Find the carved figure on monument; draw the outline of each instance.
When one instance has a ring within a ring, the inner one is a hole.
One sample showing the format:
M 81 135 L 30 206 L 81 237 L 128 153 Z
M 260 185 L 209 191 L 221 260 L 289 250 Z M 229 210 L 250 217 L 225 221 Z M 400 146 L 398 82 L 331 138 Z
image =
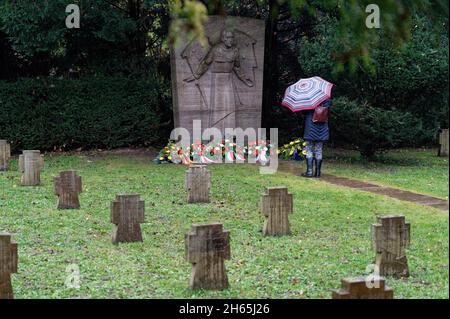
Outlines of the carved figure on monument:
M 216 44 L 211 44 L 206 48 L 202 48 L 198 41 L 193 41 L 182 51 L 181 55 L 188 65 L 192 75 L 184 79 L 185 82 L 194 82 L 201 97 L 202 102 L 208 111 L 208 127 L 215 127 L 219 129 L 225 138 L 225 128 L 236 128 L 236 114 L 237 110 L 247 107 L 242 103 L 238 90 L 236 81 L 240 81 L 249 87 L 255 86 L 255 77 L 254 70 L 257 66 L 254 46 L 257 41 L 242 31 L 226 28 L 221 31 L 220 38 L 220 42 Z M 209 92 L 197 81 L 209 70 L 211 74 Z

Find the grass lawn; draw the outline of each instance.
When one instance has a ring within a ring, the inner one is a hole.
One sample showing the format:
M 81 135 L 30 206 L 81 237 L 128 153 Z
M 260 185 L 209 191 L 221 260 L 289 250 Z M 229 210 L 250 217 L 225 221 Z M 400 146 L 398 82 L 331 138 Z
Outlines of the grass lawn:
M 374 182 L 378 184 L 412 191 L 445 199 L 448 200 L 449 192 L 449 161 L 448 157 L 436 157 L 437 149 L 402 149 L 390 151 L 380 156 L 374 161 L 369 162 L 362 159 L 358 152 L 345 150 L 326 148 L 324 154 L 328 162 L 324 162 L 324 172 L 357 179 Z
M 47 155 L 42 187 L 21 187 L 17 161 L 13 161 L 12 171 L 0 173 L 0 231 L 13 232 L 13 239 L 19 243 L 19 273 L 12 276 L 16 298 L 301 298 L 331 298 L 330 290 L 340 286 L 340 279 L 347 276 L 362 275 L 374 257 L 371 247 L 370 226 L 378 214 L 404 214 L 411 224 L 412 242 L 408 255 L 411 277 L 403 280 L 388 278 L 387 283 L 395 289 L 395 298 L 449 298 L 449 250 L 448 215 L 439 210 L 355 190 L 333 186 L 313 179 L 304 179 L 285 173 L 270 175 L 260 175 L 257 167 L 248 165 L 222 165 L 210 166 L 213 175 L 212 192 L 212 203 L 186 205 L 184 185 L 185 167 L 176 165 L 155 165 L 150 158 L 142 156 L 125 156 Z M 184 258 L 184 236 L 192 223 L 219 221 L 231 232 L 231 245 L 232 259 L 226 263 L 231 288 L 222 292 L 192 291 L 187 289 L 191 266 Z M 146 205 L 146 223 L 142 225 L 144 243 L 112 245 L 109 207 L 116 193 L 139 192 Z M 265 186 L 275 186 L 286 185 L 294 196 L 294 212 L 290 217 L 293 235 L 279 238 L 262 237 L 263 218 L 258 210 L 260 194 Z M 53 193 L 51 177 L 66 169 L 75 169 L 82 176 L 84 192 L 80 197 L 82 209 L 77 211 L 56 211 L 56 197 Z M 445 183 L 440 175 L 445 169 L 435 160 L 438 174 L 424 166 L 414 166 L 423 183 L 429 182 L 430 173 L 439 183 L 439 187 L 424 187 L 419 180 L 415 185 L 421 189 L 444 196 L 448 190 L 440 189 Z M 81 274 L 81 289 L 65 288 L 66 269 L 72 262 L 79 266 Z M 405 176 L 414 167 L 379 164 Z M 335 173 L 352 169 L 348 164 L 340 166 L 333 162 Z M 352 175 L 362 177 L 363 165 L 357 163 Z M 401 177 L 386 177 L 385 183 L 400 183 Z M 434 162 L 428 155 L 424 155 L 425 161 Z M 384 175 L 382 169 L 373 179 Z

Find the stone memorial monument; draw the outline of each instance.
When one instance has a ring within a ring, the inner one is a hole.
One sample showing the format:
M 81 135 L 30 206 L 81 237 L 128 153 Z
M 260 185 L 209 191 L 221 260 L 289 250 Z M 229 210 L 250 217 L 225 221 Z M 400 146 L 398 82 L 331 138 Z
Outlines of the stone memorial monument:
M 125 242 L 143 242 L 140 224 L 144 222 L 144 218 L 145 202 L 140 200 L 140 195 L 136 194 L 132 194 L 130 195 L 117 195 L 116 200 L 111 203 L 111 222 L 116 225 L 116 229 L 114 231 L 112 240 L 114 244 Z
M 400 215 L 386 215 L 377 218 L 378 222 L 377 224 L 372 224 L 372 242 L 374 251 L 376 252 L 375 263 L 379 270 L 379 274 L 383 276 L 406 277 L 409 275 L 406 253 L 406 249 L 410 243 L 410 224 L 405 222 L 405 217 Z
M 11 155 L 10 146 L 10 144 L 5 140 L 0 140 L 0 171 L 7 171 L 9 168 L 9 163 Z
M 369 282 L 366 282 L 366 278 L 364 277 L 345 278 L 340 281 L 342 286 L 340 289 L 332 291 L 332 299 L 393 299 L 393 290 L 389 287 L 385 285 L 385 279 L 378 276 L 374 278 Z
M 261 196 L 260 210 L 266 219 L 263 230 L 263 236 L 279 236 L 288 235 L 291 233 L 288 215 L 293 212 L 293 195 L 288 193 L 287 187 L 272 187 L 267 189 Z
M 13 291 L 11 281 L 11 273 L 17 273 L 18 269 L 18 248 L 16 243 L 11 242 L 11 235 L 4 233 L 0 233 L 0 299 L 13 299 Z
M 185 241 L 186 253 L 186 260 L 193 264 L 189 285 L 189 289 L 223 290 L 229 287 L 228 279 L 225 267 L 224 261 L 231 259 L 230 248 L 230 240 L 229 231 L 223 230 L 223 225 L 219 223 L 211 223 L 213 224 L 192 225 L 191 229 L 186 235 Z
M 251 18 L 210 16 L 205 25 L 205 32 L 208 42 L 204 47 L 196 39 L 187 42 L 185 34 L 181 34 L 179 43 L 171 49 L 172 89 L 175 127 L 186 128 L 192 135 L 193 129 L 193 120 L 201 120 L 202 130 L 213 127 L 217 128 L 221 131 L 223 137 L 225 128 L 261 128 L 261 118 L 263 77 L 265 22 L 261 20 Z
M 80 209 L 79 195 L 82 191 L 82 184 L 81 177 L 77 176 L 76 171 L 62 171 L 59 176 L 53 178 L 54 184 L 54 192 L 58 197 L 58 209 Z
M 21 182 L 23 186 L 35 186 L 40 185 L 40 172 L 44 165 L 44 161 L 41 155 L 39 150 L 24 150 L 22 155 L 19 156 L 19 167 L 21 174 L 22 172 Z

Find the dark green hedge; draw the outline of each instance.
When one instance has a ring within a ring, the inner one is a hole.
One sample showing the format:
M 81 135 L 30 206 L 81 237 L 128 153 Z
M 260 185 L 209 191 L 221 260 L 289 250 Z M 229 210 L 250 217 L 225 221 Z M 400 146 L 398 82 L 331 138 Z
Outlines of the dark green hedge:
M 161 132 L 160 127 L 162 113 L 161 108 L 165 94 L 161 84 L 150 78 L 131 79 L 120 76 L 111 77 L 103 76 L 92 76 L 79 79 L 23 79 L 14 83 L 0 82 L 0 137 L 11 141 L 14 149 L 64 150 L 81 148 L 112 148 L 126 146 L 145 146 L 152 145 L 166 139 L 166 132 Z
M 337 140 L 359 150 L 362 156 L 368 158 L 372 157 L 377 153 L 389 149 L 413 144 L 417 140 L 422 129 L 422 121 L 411 113 L 403 111 L 398 111 L 386 110 L 372 106 L 366 103 L 362 104 L 345 98 L 338 98 L 334 100 L 331 112 L 330 126 L 332 139 Z

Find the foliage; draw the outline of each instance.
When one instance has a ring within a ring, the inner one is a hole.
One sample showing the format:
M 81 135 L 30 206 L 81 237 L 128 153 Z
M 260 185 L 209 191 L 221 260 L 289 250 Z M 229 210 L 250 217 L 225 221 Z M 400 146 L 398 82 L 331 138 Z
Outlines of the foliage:
M 17 80 L 23 77 L 50 76 L 82 80 L 98 74 L 139 78 L 151 74 L 158 78 L 158 93 L 165 97 L 159 104 L 161 121 L 168 125 L 173 123 L 170 96 L 169 43 L 176 40 L 181 31 L 187 31 L 192 36 L 203 37 L 203 25 L 207 14 L 236 15 L 264 19 L 267 23 L 263 108 L 263 126 L 279 128 L 281 142 L 289 141 L 300 134 L 302 123 L 297 114 L 292 114 L 279 106 L 285 88 L 302 77 L 317 75 L 327 78 L 336 84 L 334 91 L 335 96 L 345 96 L 360 103 L 368 101 L 370 105 L 392 111 L 403 110 L 412 113 L 422 121 L 422 129 L 414 143 L 423 144 L 434 140 L 440 127 L 448 127 L 448 2 L 439 0 L 432 3 L 428 1 L 386 0 L 376 2 L 381 8 L 382 29 L 378 30 L 365 28 L 365 6 L 373 1 L 297 0 L 192 0 L 188 1 L 174 0 L 76 0 L 33 1 L 23 0 L 0 0 L 0 79 Z M 76 2 L 81 8 L 81 29 L 66 29 L 65 24 L 65 5 Z M 33 108 L 31 104 L 22 107 Z M 415 15 L 420 12 L 420 19 Z
M 194 37 L 199 39 L 202 44 L 206 44 L 207 41 L 204 30 L 203 25 L 208 19 L 208 14 L 206 6 L 200 2 L 193 0 L 179 1 L 181 0 L 173 0 L 171 7 L 171 13 L 173 18 L 170 27 L 169 35 L 171 44 L 177 44 L 179 39 L 178 35 L 180 34 L 182 30 L 188 35 L 188 41 L 193 39 Z
M 372 106 L 367 103 L 362 103 L 349 100 L 346 98 L 339 98 L 334 100 L 333 106 L 331 110 L 331 124 L 333 138 L 355 146 L 365 158 L 371 158 L 378 152 L 408 144 L 417 139 L 418 134 L 421 130 L 421 121 L 415 117 L 410 113 L 404 111 L 388 110 Z
M 19 149 L 64 150 L 78 148 L 111 148 L 125 146 L 145 146 L 156 144 L 168 133 L 161 125 L 161 106 L 167 98 L 163 85 L 154 78 L 131 79 L 119 76 L 111 77 L 97 76 L 71 80 L 49 78 L 25 79 L 12 83 L 0 82 L 0 130 L 2 137 L 11 141 L 14 148 Z
M 46 1 L 10 0 L 0 0 L 0 28 L 7 36 L 10 44 L 24 65 L 22 70 L 22 75 L 27 76 L 48 75 L 52 73 L 65 76 L 69 73 L 83 74 L 95 72 L 110 73 L 145 73 L 151 70 L 151 65 L 158 65 L 169 56 L 164 44 L 168 29 L 169 14 L 167 1 L 139 0 L 108 0 L 79 0 L 75 2 L 81 8 L 81 29 L 69 29 L 64 25 L 67 14 L 65 10 L 66 6 L 75 1 L 61 0 Z
M 336 84 L 333 90 L 333 96 L 346 96 L 361 103 L 367 101 L 372 105 L 387 110 L 410 112 L 423 121 L 423 129 L 415 134 L 419 139 L 415 143 L 425 143 L 435 140 L 438 130 L 442 127 L 448 127 L 448 88 L 449 84 L 448 75 L 448 34 L 446 23 L 437 31 L 423 18 L 416 16 L 413 21 L 411 41 L 405 44 L 402 48 L 396 49 L 379 43 L 380 39 L 373 41 L 373 52 L 371 59 L 376 68 L 374 72 L 367 72 L 360 66 L 352 75 L 348 72 L 336 74 L 334 70 L 334 56 L 341 46 L 341 39 L 336 30 L 340 22 L 335 19 L 327 17 L 315 28 L 315 36 L 310 38 L 305 37 L 300 40 L 299 60 L 302 65 L 305 77 L 319 74 Z M 332 123 L 332 125 L 341 125 L 341 123 Z
M 381 29 L 370 29 L 365 26 L 366 13 L 364 9 L 372 1 L 260 1 L 256 2 L 252 1 L 206 1 L 210 9 L 212 3 L 222 3 L 229 14 L 241 14 L 251 17 L 264 18 L 269 23 L 271 13 L 276 14 L 275 21 L 276 44 L 273 45 L 266 40 L 266 44 L 276 57 L 269 60 L 266 52 L 265 94 L 264 109 L 268 114 L 262 116 L 267 119 L 263 125 L 280 128 L 280 141 L 288 141 L 301 132 L 303 123 L 301 114 L 292 114 L 282 109 L 279 105 L 286 87 L 302 77 L 319 75 L 335 83 L 334 96 L 345 96 L 362 103 L 367 100 L 371 105 L 389 110 L 405 110 L 420 118 L 423 124 L 421 131 L 416 134 L 417 138 L 410 144 L 424 144 L 434 142 L 439 128 L 448 126 L 448 2 L 440 1 L 434 3 L 402 1 L 398 2 L 384 1 L 377 2 L 381 10 Z M 331 143 L 340 143 L 339 139 L 333 139 Z M 275 9 L 275 3 L 281 4 Z
M 282 9 L 295 20 L 300 18 L 305 12 L 310 16 L 316 17 L 323 13 L 338 17 L 339 23 L 337 30 L 341 44 L 340 50 L 336 52 L 337 58 L 335 65 L 337 71 L 342 71 L 346 65 L 352 70 L 356 70 L 359 60 L 368 68 L 372 67 L 370 57 L 372 52 L 374 31 L 366 26 L 367 13 L 365 8 L 374 2 L 370 0 L 349 1 L 317 0 L 310 1 L 304 0 L 272 0 L 242 1 L 230 0 L 226 1 L 208 0 L 203 1 L 212 13 L 218 12 L 226 15 L 226 8 L 238 10 L 250 10 L 256 12 L 268 20 L 274 19 L 276 23 L 287 18 L 280 13 Z M 410 33 L 411 17 L 414 12 L 425 12 L 429 17 L 430 21 L 435 22 L 435 17 L 448 16 L 448 2 L 444 0 L 435 1 L 433 4 L 426 0 L 415 1 L 405 0 L 382 0 L 377 2 L 381 12 L 380 19 L 383 36 L 382 43 L 400 44 L 410 39 Z M 204 18 L 205 6 L 194 0 L 186 1 L 183 7 L 179 5 L 180 1 L 176 0 L 175 13 L 183 12 L 184 21 L 180 22 L 176 14 L 173 23 L 177 25 L 184 23 L 190 31 L 200 37 L 204 35 L 202 25 Z M 172 30 L 171 36 L 177 38 L 179 27 Z
M 3 29 L 8 35 L 12 41 L 13 48 L 18 52 L 25 56 L 30 56 L 44 52 L 50 52 L 57 54 L 64 38 L 64 34 L 68 30 L 65 25 L 65 8 L 68 3 L 64 0 L 46 1 L 47 2 L 37 1 L 32 2 L 23 0 L 13 1 L 2 0 L 0 4 L 1 13 L 0 18 Z

